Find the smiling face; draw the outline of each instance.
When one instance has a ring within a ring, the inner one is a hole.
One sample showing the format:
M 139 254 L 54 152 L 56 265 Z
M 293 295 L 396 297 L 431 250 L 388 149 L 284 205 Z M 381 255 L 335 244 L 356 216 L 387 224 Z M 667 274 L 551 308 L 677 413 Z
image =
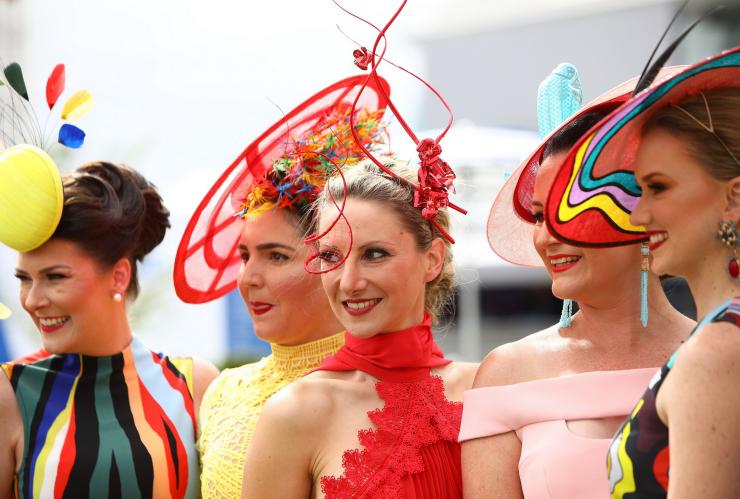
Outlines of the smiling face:
M 434 279 L 441 271 L 445 253 L 444 243 L 438 238 L 434 240 L 428 249 L 420 249 L 415 238 L 394 211 L 377 202 L 357 199 L 349 197 L 345 205 L 344 214 L 352 229 L 352 245 L 349 249 L 349 236 L 346 224 L 337 224 L 319 243 L 319 254 L 325 267 L 330 268 L 347 256 L 346 261 L 338 268 L 321 275 L 322 282 L 336 316 L 348 331 L 355 336 L 363 338 L 404 329 L 419 323 L 423 320 L 426 284 Z M 337 211 L 332 205 L 322 208 L 319 222 L 320 232 L 324 232 L 336 218 Z
M 307 250 L 303 242 L 294 216 L 282 210 L 272 210 L 245 222 L 239 239 L 239 251 L 243 262 L 239 270 L 237 279 L 239 290 L 253 320 L 255 334 L 263 340 L 283 345 L 297 345 L 318 339 L 340 331 L 341 327 L 334 316 L 321 286 L 321 279 L 304 271 L 304 266 Z
M 112 299 L 114 293 L 125 290 L 128 283 L 117 283 L 114 270 L 102 270 L 96 261 L 85 253 L 73 242 L 57 239 L 53 239 L 33 251 L 19 254 L 16 275 L 20 282 L 20 301 L 41 333 L 42 346 L 51 353 L 85 353 L 98 351 L 106 339 L 104 332 L 107 324 L 115 314 L 123 314 L 123 304 Z
M 697 275 L 707 260 L 725 261 L 728 252 L 723 245 L 718 243 L 716 235 L 719 220 L 723 220 L 726 203 L 726 192 L 725 183 L 710 176 L 702 165 L 688 153 L 684 142 L 665 131 L 658 129 L 649 133 L 642 141 L 636 157 L 635 176 L 642 189 L 642 195 L 631 216 L 632 223 L 644 226 L 650 235 L 650 244 L 652 255 L 651 269 L 657 274 L 669 274 L 687 277 Z
M 572 299 L 582 303 L 597 305 L 612 301 L 615 297 L 614 291 L 622 288 L 638 290 L 638 278 L 640 270 L 640 254 L 638 246 L 598 249 L 580 248 L 568 245 L 553 237 L 544 223 L 543 210 L 556 173 L 565 158 L 567 151 L 552 154 L 543 160 L 537 174 L 533 195 L 532 211 L 537 223 L 534 233 L 534 244 L 547 269 L 553 280 L 552 289 L 553 294 L 562 299 Z

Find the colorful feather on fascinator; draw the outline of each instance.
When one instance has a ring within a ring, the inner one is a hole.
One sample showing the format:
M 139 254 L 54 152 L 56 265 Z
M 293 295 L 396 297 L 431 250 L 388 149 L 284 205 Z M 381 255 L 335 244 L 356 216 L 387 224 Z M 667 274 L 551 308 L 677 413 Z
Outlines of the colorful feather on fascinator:
M 385 143 L 385 128 L 381 121 L 382 111 L 360 111 L 355 121 L 350 118 L 350 108 L 344 108 L 327 117 L 322 128 L 313 131 L 307 136 L 298 140 L 292 139 L 287 145 L 284 155 L 272 161 L 272 166 L 265 176 L 255 181 L 250 190 L 246 192 L 243 207 L 236 215 L 246 218 L 252 218 L 272 209 L 292 208 L 303 214 L 321 191 L 328 177 L 332 175 L 339 166 L 344 167 L 356 163 L 366 157 L 352 134 L 357 136 L 361 145 L 371 151 Z
M 549 228 L 556 237 L 573 245 L 598 247 L 626 245 L 647 241 L 647 236 L 643 227 L 632 225 L 630 215 L 639 200 L 641 192 L 634 176 L 634 163 L 643 124 L 661 103 L 675 102 L 702 88 L 721 86 L 738 86 L 737 53 L 726 53 L 663 78 L 662 67 L 678 45 L 696 25 L 715 10 L 688 26 L 656 59 L 657 46 L 649 60 L 630 99 L 599 123 L 572 148 L 556 176 L 547 201 L 545 216 Z M 676 14 L 661 38 L 660 44 L 683 7 Z
M 67 99 L 60 114 L 60 120 L 50 130 L 48 118 L 43 127 L 32 105 L 21 66 L 16 62 L 6 65 L 0 60 L 0 64 L 4 66 L 3 73 L 5 80 L 0 79 L 0 84 L 6 91 L 0 104 L 0 142 L 8 147 L 20 144 L 32 145 L 43 150 L 48 150 L 51 145 L 50 141 L 55 128 L 58 127 L 55 141 L 69 148 L 79 148 L 84 141 L 85 132 L 71 122 L 78 120 L 88 112 L 93 102 L 90 93 L 86 90 L 80 90 Z M 66 86 L 66 70 L 64 64 L 57 64 L 47 79 L 45 98 L 48 109 L 52 112 Z

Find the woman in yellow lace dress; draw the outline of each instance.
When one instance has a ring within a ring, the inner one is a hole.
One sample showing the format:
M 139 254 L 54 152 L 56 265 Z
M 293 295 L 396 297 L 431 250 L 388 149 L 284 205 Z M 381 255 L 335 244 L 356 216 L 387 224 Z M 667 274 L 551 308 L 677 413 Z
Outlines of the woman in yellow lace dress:
M 206 302 L 223 295 L 237 285 L 253 321 L 255 335 L 271 344 L 272 354 L 257 362 L 226 370 L 211 384 L 202 402 L 199 444 L 202 468 L 201 484 L 203 498 L 231 498 L 241 496 L 244 458 L 256 423 L 266 400 L 283 387 L 319 366 L 324 358 L 336 352 L 344 343 L 344 334 L 330 307 L 318 276 L 304 272 L 307 248 L 303 238 L 313 224 L 308 208 L 335 167 L 357 162 L 363 155 L 351 137 L 349 109 L 365 77 L 355 77 L 340 81 L 318 93 L 289 113 L 245 149 L 209 192 L 194 214 L 180 244 L 175 267 L 176 291 L 187 302 Z M 381 92 L 372 85 L 362 95 L 362 110 L 356 113 L 353 125 L 369 149 L 382 141 L 379 120 L 383 111 Z

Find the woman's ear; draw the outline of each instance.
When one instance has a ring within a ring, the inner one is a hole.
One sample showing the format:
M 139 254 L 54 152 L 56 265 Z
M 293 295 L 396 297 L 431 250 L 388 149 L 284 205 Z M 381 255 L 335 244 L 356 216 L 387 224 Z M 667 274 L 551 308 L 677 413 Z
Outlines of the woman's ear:
M 113 292 L 119 293 L 124 296 L 129 286 L 131 278 L 132 265 L 129 259 L 124 257 L 114 264 L 112 270 Z
M 442 270 L 445 262 L 447 249 L 444 241 L 438 237 L 432 240 L 430 247 L 426 252 L 425 259 L 425 282 L 430 282 L 438 276 Z
M 740 175 L 726 182 L 726 204 L 725 211 L 723 215 L 723 220 L 732 220 L 736 225 L 740 224 Z

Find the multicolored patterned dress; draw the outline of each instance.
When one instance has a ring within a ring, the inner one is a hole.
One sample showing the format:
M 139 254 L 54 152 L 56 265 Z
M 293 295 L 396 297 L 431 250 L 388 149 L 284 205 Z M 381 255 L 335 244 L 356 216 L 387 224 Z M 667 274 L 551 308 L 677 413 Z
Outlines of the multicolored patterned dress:
M 15 498 L 86 498 L 90 497 L 153 498 L 189 498 L 199 496 L 198 460 L 195 448 L 195 420 L 192 393 L 192 360 L 188 358 L 172 358 L 152 352 L 135 338 L 121 353 L 111 356 L 97 357 L 74 354 L 48 355 L 2 364 L 2 370 L 9 379 L 15 393 L 24 427 L 24 437 L 22 461 L 15 479 Z
M 656 407 L 656 401 L 659 390 L 674 365 L 679 349 L 673 354 L 669 360 L 654 376 L 643 396 L 618 432 L 610 447 L 607 459 L 608 476 L 612 499 L 643 499 L 666 498 L 669 479 L 669 434 L 668 429 L 659 418 Z M 735 298 L 724 303 L 708 314 L 695 328 L 691 335 L 697 334 L 705 325 L 714 322 L 729 322 L 740 327 L 740 298 Z

